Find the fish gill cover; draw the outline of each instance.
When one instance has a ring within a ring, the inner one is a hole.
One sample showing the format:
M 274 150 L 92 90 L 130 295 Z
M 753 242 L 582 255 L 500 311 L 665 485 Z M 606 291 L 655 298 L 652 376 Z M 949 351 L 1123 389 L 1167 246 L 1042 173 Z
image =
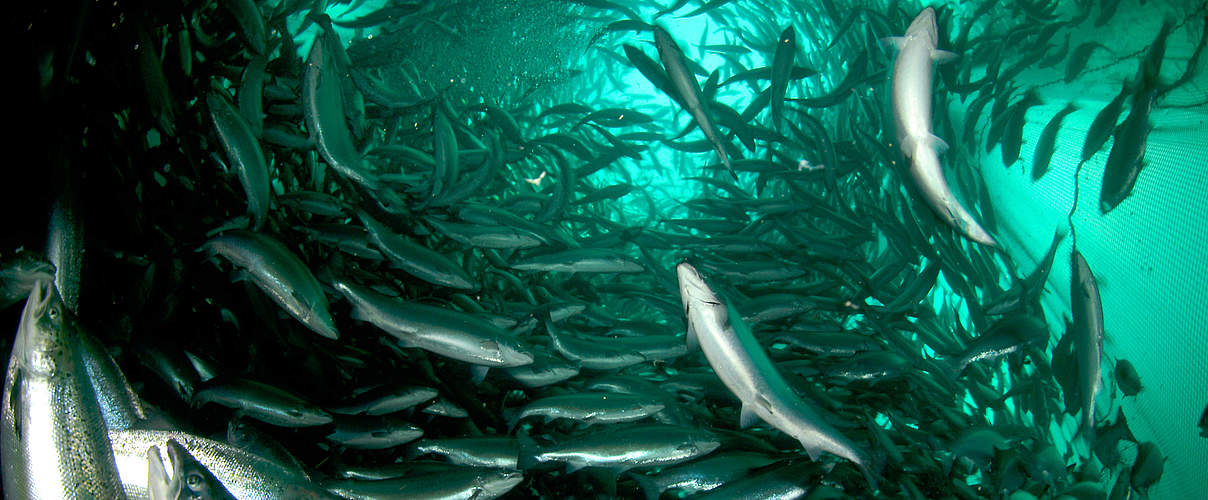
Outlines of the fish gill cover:
M 1103 316 L 1092 264 L 1073 252 L 1070 283 L 1047 283 L 1063 233 L 1036 266 L 1018 266 L 990 236 L 1001 230 L 979 169 L 996 144 L 1007 166 L 1018 160 L 1024 114 L 1038 104 L 1027 62 L 1103 49 L 1069 49 L 1069 37 L 1111 19 L 1118 2 L 984 2 L 929 8 L 910 2 L 840 2 L 525 0 L 423 2 L 232 0 L 222 2 L 66 3 L 21 11 L 24 84 L 35 99 L 16 103 L 34 123 L 19 137 L 44 147 L 17 151 L 50 168 L 12 174 L 23 191 L 4 249 L 27 247 L 3 262 L 4 305 L 12 326 L 29 329 L 15 305 L 53 275 L 86 340 L 73 347 L 97 390 L 97 400 L 72 401 L 104 416 L 120 481 L 131 498 L 147 495 L 147 472 L 201 466 L 235 498 L 628 497 L 701 494 L 722 497 L 1081 497 L 1149 490 L 1161 478 L 1163 455 L 1152 442 L 1139 446 L 1122 413 L 1102 410 L 1117 391 L 1102 372 Z M 1132 189 L 1144 150 L 1148 110 L 1186 80 L 1162 68 L 1160 49 L 1090 65 L 1070 60 L 1066 78 L 1143 60 L 1112 113 L 1129 112 L 1112 153 L 1126 183 L 1112 187 L 1110 210 Z M 25 459 L 22 439 L 39 430 L 23 403 L 32 345 L 16 341 L 4 391 L 4 462 Z M 5 467 L 5 495 L 19 498 L 52 479 Z M 1197 35 L 1204 12 L 1190 5 L 1158 37 Z M 194 459 L 147 465 L 150 447 Z M 102 467 L 81 465 L 84 483 L 111 484 Z M 1137 373 L 1116 374 L 1126 394 L 1142 391 Z M 1072 312 L 1041 298 L 1047 293 L 1069 294 Z M 59 205 L 46 232 L 41 207 Z

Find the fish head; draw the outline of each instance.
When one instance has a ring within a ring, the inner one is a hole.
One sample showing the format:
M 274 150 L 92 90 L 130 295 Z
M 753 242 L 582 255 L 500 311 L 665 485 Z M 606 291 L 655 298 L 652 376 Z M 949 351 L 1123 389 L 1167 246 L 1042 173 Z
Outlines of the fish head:
M 655 25 L 652 30 L 656 47 L 661 57 L 666 57 L 672 55 L 682 57 L 682 51 L 668 32 L 660 26 Z
M 173 482 L 177 483 L 178 496 L 173 498 L 195 500 L 216 500 L 233 498 L 226 488 L 205 466 L 200 463 L 178 442 L 174 439 L 169 439 L 165 444 L 173 470 Z
M 682 302 L 686 312 L 690 304 L 697 303 L 715 304 L 720 306 L 721 302 L 717 296 L 705 282 L 703 278 L 693 265 L 685 261 L 680 263 L 676 268 Z
M 906 38 L 911 39 L 920 39 L 926 41 L 930 47 L 935 47 L 938 43 L 938 30 L 936 20 L 935 10 L 931 7 L 927 7 L 917 15 L 908 28 L 906 32 Z
M 490 474 L 486 474 L 478 480 L 478 486 L 481 491 L 481 496 L 488 498 L 495 498 L 508 492 L 518 484 L 523 481 L 524 477 L 523 473 L 519 471 L 509 470 L 499 470 Z
M 28 372 L 49 377 L 65 367 L 58 366 L 63 360 L 59 353 L 64 352 L 73 339 L 68 334 L 74 321 L 52 282 L 38 280 L 32 287 L 24 308 L 14 344 L 14 353 L 19 353 L 21 365 Z
M 534 359 L 534 355 L 517 342 L 496 342 L 498 346 L 500 359 L 509 367 L 525 366 L 533 363 Z
M 307 403 L 294 406 L 287 409 L 284 412 L 291 418 L 303 425 L 323 425 L 331 422 L 333 417 L 321 408 L 312 404 Z

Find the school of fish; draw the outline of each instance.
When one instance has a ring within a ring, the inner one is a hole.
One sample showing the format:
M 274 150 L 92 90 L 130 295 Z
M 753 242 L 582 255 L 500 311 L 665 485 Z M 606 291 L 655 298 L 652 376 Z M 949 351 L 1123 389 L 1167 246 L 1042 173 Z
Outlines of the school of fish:
M 1112 23 L 1121 0 L 974 2 L 939 9 L 906 2 L 728 0 L 404 1 L 326 0 L 230 0 L 219 2 L 60 2 L 28 12 L 31 79 L 46 117 L 33 120 L 51 158 L 23 188 L 33 193 L 0 254 L 0 303 L 10 329 L 0 425 L 5 499 L 852 498 L 1134 498 L 1161 480 L 1164 458 L 1155 444 L 1134 438 L 1118 402 L 1145 390 L 1133 364 L 1104 350 L 1104 313 L 1093 265 L 1078 251 L 1073 211 L 1042 257 L 1019 265 L 1006 253 L 978 161 L 997 147 L 1006 168 L 1022 160 L 1024 115 L 1042 102 L 1040 88 L 1020 75 L 1067 63 L 1050 87 L 1095 77 L 1086 60 L 1113 52 L 1075 29 Z M 1107 215 L 1140 189 L 1151 113 L 1193 76 L 1208 30 L 1203 4 L 1169 17 L 1145 50 L 1109 61 L 1139 68 L 1091 121 L 1076 170 L 1102 165 L 1099 211 Z M 1095 111 L 1071 102 L 1046 121 L 1029 163 L 1034 182 L 1047 175 L 1067 116 Z M 1167 39 L 1173 32 L 1199 41 L 1185 68 L 1163 71 Z M 1069 251 L 1069 286 L 1047 279 Z M 699 43 L 674 28 L 687 21 L 706 23 Z M 1043 294 L 1067 295 L 1070 311 L 1048 309 Z M 1208 437 L 1208 408 L 1198 430 Z

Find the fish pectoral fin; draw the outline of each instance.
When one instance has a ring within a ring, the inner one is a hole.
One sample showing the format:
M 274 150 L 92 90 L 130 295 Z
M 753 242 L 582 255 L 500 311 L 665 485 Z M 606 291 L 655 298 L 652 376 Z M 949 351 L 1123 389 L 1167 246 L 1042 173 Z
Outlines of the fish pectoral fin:
M 758 423 L 760 419 L 750 405 L 743 403 L 740 412 L 740 429 L 746 429 Z
M 904 47 L 907 41 L 906 37 L 884 37 L 879 40 L 883 46 L 892 46 L 900 50 Z
M 17 441 L 21 442 L 22 426 L 21 418 L 23 414 L 21 404 L 21 399 L 23 380 L 23 371 L 19 366 L 10 371 L 11 379 L 11 384 L 9 392 L 6 396 L 8 399 L 8 408 L 4 409 L 12 416 L 13 433 Z
M 696 330 L 690 315 L 688 318 L 688 324 L 686 333 L 687 345 L 690 352 L 697 350 L 699 343 Z
M 942 154 L 946 152 L 949 148 L 949 145 L 942 139 L 934 135 L 929 135 L 925 144 L 929 147 L 933 148 L 937 153 Z
M 959 58 L 959 55 L 953 52 L 936 49 L 931 50 L 931 58 L 935 61 L 940 64 L 947 63 Z

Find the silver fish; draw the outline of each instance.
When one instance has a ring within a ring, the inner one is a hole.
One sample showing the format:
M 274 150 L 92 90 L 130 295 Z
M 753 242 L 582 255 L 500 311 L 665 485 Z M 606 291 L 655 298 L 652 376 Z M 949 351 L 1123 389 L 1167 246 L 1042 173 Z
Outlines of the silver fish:
M 741 413 L 742 427 L 749 427 L 757 418 L 797 439 L 812 459 L 817 460 L 823 450 L 847 459 L 859 467 L 875 490 L 876 484 L 870 469 L 871 462 L 867 453 L 829 424 L 819 411 L 798 396 L 776 368 L 738 313 L 715 294 L 691 264 L 684 262 L 677 266 L 682 301 L 688 320 L 688 336 L 690 349 L 699 344 L 711 366 L 725 385 L 742 403 Z
M 3 485 L 5 498 L 64 499 L 115 499 L 124 497 L 117 470 L 106 434 L 106 427 L 78 348 L 81 329 L 51 283 L 38 282 L 31 291 L 22 314 L 6 373 L 0 434 L 3 463 Z
M 911 161 L 911 174 L 927 202 L 941 219 L 973 241 L 989 246 L 996 246 L 996 241 L 979 224 L 954 196 L 944 176 L 938 157 L 937 148 L 946 149 L 947 145 L 931 132 L 932 61 L 944 61 L 956 57 L 952 53 L 936 50 L 938 37 L 934 9 L 929 7 L 921 12 L 910 25 L 905 36 L 890 39 L 900 50 L 894 64 L 892 85 L 893 111 L 899 145 L 902 151 Z
M 329 499 L 334 497 L 317 487 L 298 469 L 265 458 L 224 443 L 178 431 L 142 430 L 133 429 L 109 432 L 109 437 L 121 482 L 115 496 L 99 496 L 95 498 L 118 498 L 122 487 L 130 500 L 150 499 L 148 480 L 150 470 L 147 452 L 152 446 L 162 449 L 169 449 L 168 441 L 172 440 L 179 444 L 220 482 L 222 486 L 236 498 L 242 500 L 309 499 Z

